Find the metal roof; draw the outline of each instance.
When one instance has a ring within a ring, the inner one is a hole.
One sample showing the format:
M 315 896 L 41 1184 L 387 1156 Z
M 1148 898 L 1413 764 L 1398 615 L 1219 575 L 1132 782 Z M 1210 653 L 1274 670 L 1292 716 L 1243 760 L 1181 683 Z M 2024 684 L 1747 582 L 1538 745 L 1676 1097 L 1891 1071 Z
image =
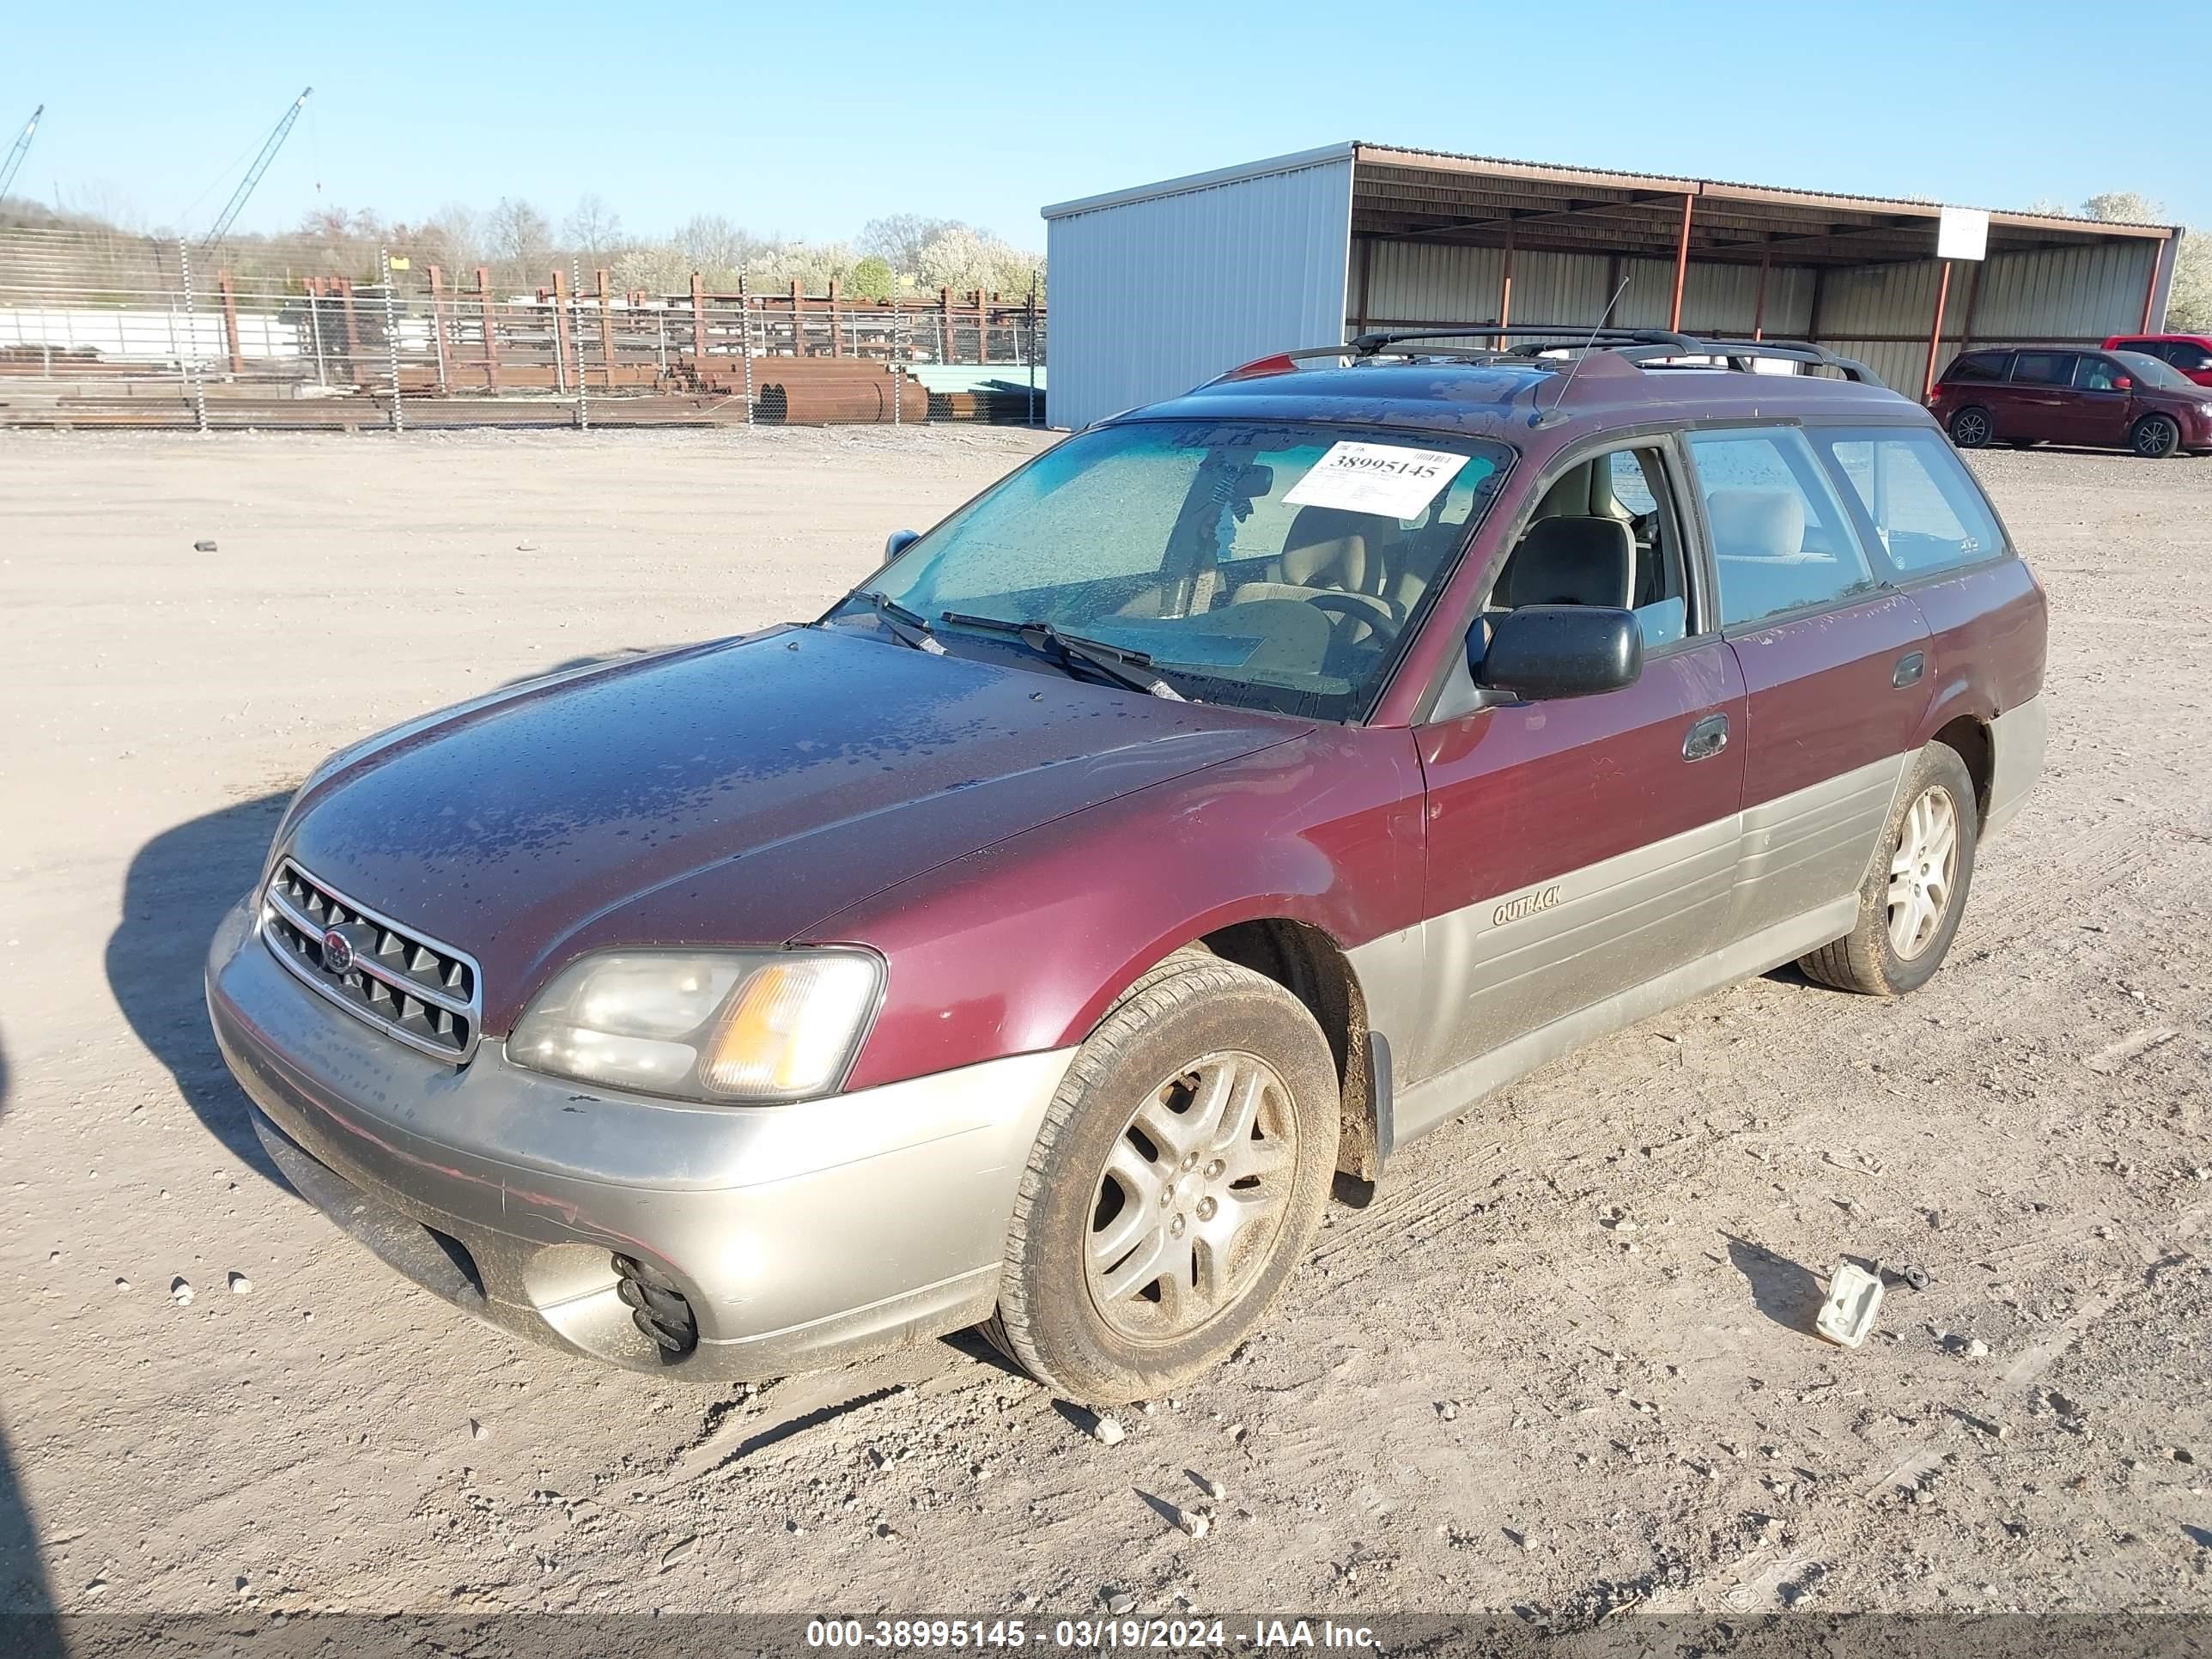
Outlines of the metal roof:
M 1353 141 L 1047 206 L 1042 216 L 1051 220 L 1341 161 L 1348 155 L 1353 161 L 1353 235 L 1476 246 L 1515 246 L 1559 251 L 1673 256 L 1680 242 L 1683 202 L 1691 202 L 1690 257 L 1701 261 L 1861 265 L 1929 258 L 1942 204 L 1670 175 L 1523 161 Z M 2112 222 L 2060 215 L 1991 210 L 1989 246 L 1992 252 L 2172 238 L 2179 228 Z

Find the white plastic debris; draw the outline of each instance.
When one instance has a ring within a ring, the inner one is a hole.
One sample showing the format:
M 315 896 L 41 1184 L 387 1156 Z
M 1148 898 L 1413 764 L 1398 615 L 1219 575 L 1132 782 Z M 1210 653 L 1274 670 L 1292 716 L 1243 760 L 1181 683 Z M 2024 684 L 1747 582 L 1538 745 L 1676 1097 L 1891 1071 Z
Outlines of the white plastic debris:
M 1883 1287 L 1878 1271 L 1870 1272 L 1847 1260 L 1839 1261 L 1830 1279 L 1827 1295 L 1815 1318 L 1815 1332 L 1824 1339 L 1844 1347 L 1857 1348 L 1873 1329 L 1882 1299 Z

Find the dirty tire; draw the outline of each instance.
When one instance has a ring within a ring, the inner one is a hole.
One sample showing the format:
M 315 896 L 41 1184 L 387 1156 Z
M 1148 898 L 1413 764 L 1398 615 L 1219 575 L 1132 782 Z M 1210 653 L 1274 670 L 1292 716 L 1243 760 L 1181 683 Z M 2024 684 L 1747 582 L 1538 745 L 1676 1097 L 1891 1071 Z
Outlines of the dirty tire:
M 1979 406 L 1968 406 L 1955 412 L 1948 422 L 1948 431 L 1954 446 L 1961 449 L 1975 449 L 1988 446 L 1994 435 L 1994 422 L 1990 411 Z
M 1082 1045 L 1048 1111 L 1020 1186 L 1006 1243 L 998 1312 L 984 1332 L 1001 1351 L 1047 1386 L 1079 1402 L 1115 1404 L 1162 1395 L 1217 1364 L 1258 1326 L 1301 1261 L 1327 1201 L 1339 1146 L 1340 1086 L 1327 1040 L 1309 1011 L 1275 981 L 1200 951 L 1182 951 L 1147 972 L 1131 988 Z M 1279 1212 L 1269 1210 L 1271 1233 L 1243 1244 L 1257 1221 L 1236 1236 L 1246 1262 L 1235 1294 L 1194 1329 L 1152 1340 L 1135 1339 L 1110 1322 L 1094 1296 L 1091 1253 L 1110 1158 L 1125 1147 L 1134 1113 L 1201 1058 L 1227 1053 L 1259 1057 L 1280 1084 L 1267 1109 L 1293 1143 L 1282 1158 Z
M 2136 422 L 2130 433 L 2130 446 L 2136 454 L 2145 459 L 2163 459 L 2172 456 L 2180 447 L 2181 434 L 2178 422 L 2169 416 L 2154 414 L 2144 417 Z
M 1948 953 L 1968 896 L 1980 823 L 1973 782 L 1959 753 L 1946 744 L 1931 742 L 1910 763 L 1861 892 L 1857 920 L 1851 933 L 1800 959 L 1799 966 L 1810 978 L 1836 988 L 1880 996 L 1897 997 L 1917 988 L 1932 976 Z M 1955 858 L 1939 921 L 1910 956 L 1900 952 L 1893 934 L 1890 896 L 1894 868 L 1917 805 L 1933 791 L 1946 798 L 1955 836 Z

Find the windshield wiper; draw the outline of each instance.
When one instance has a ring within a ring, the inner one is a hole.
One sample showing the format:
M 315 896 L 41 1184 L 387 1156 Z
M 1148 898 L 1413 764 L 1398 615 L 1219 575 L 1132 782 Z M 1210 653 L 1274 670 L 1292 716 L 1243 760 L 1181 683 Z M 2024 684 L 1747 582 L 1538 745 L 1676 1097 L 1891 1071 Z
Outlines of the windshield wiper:
M 945 623 L 1001 634 L 1018 640 L 1036 653 L 1057 656 L 1064 666 L 1078 661 L 1121 686 L 1169 700 L 1188 701 L 1151 670 L 1152 659 L 1146 653 L 1065 633 L 1050 623 L 1038 621 L 1016 623 L 995 617 L 945 611 L 939 617 Z
M 895 637 L 905 644 L 931 654 L 948 655 L 945 647 L 933 637 L 927 619 L 877 590 L 855 590 L 845 595 L 846 601 L 859 600 L 871 606 Z

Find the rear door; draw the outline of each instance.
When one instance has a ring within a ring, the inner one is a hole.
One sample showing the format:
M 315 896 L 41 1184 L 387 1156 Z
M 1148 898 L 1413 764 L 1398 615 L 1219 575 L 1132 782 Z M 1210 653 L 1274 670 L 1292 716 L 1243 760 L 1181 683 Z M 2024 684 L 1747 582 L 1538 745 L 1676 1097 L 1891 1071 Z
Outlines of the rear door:
M 1623 592 L 1580 594 L 1571 602 L 1628 603 L 1644 630 L 1645 665 L 1636 684 L 1597 696 L 1486 706 L 1417 726 L 1429 817 L 1425 981 L 1419 1018 L 1397 1056 L 1402 1081 L 1446 1073 L 1694 961 L 1716 946 L 1732 895 L 1743 771 L 1744 688 L 1733 653 L 1721 637 L 1688 532 L 1692 519 L 1681 453 L 1667 436 L 1572 451 L 1529 497 L 1538 516 L 1573 516 L 1596 538 L 1602 521 L 1627 552 Z M 1527 590 L 1538 603 L 1564 597 L 1526 570 L 1505 574 L 1528 539 L 1527 521 L 1509 531 L 1513 551 L 1493 575 L 1492 596 Z
M 1715 568 L 1723 632 L 1745 682 L 1747 715 L 1742 850 L 1726 932 L 1730 941 L 1768 937 L 1784 957 L 1820 941 L 1793 946 L 1824 910 L 1837 910 L 1842 933 L 1927 706 L 1929 630 L 1917 609 L 1877 573 L 1830 478 L 1800 426 L 1781 424 L 1699 429 L 1687 440 Z
M 2010 382 L 1997 420 L 2000 436 L 2042 441 L 2081 442 L 2075 433 L 2069 405 L 2076 353 L 2069 351 L 2021 349 L 2015 354 Z

